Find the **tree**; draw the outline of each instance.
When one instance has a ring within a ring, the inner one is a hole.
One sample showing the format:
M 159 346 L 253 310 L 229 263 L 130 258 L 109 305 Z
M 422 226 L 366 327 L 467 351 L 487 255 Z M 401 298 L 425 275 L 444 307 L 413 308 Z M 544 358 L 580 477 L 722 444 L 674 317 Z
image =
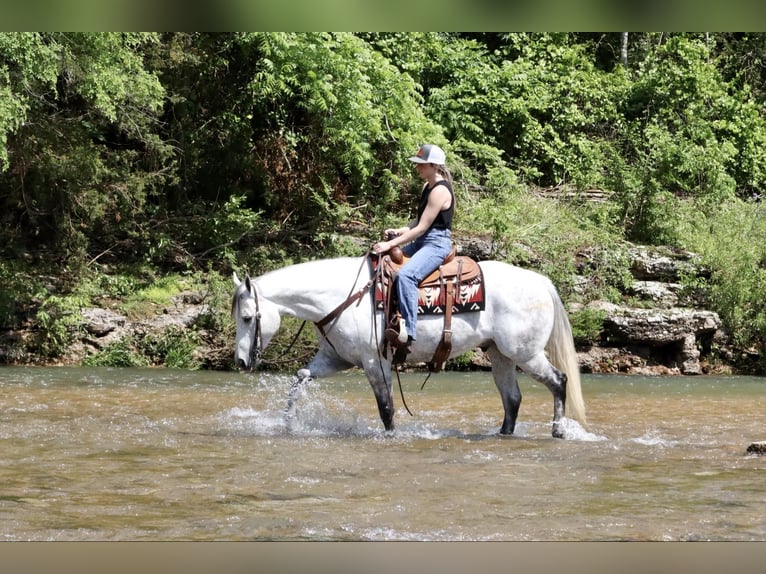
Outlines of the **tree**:
M 144 69 L 141 50 L 148 43 L 157 42 L 157 37 L 151 34 L 81 33 L 25 33 L 0 35 L 0 72 L 8 82 L 0 97 L 0 144 L 0 163 L 5 158 L 0 184 L 10 192 L 2 199 L 3 245 L 81 261 L 86 258 L 91 242 L 103 245 L 131 231 L 147 207 L 147 199 L 160 192 L 167 182 L 172 156 L 170 148 L 156 136 L 157 113 L 162 109 L 164 91 L 158 78 Z
M 703 40 L 676 34 L 659 46 L 642 64 L 621 109 L 626 128 L 620 136 L 622 148 L 614 156 L 609 169 L 609 182 L 622 206 L 624 222 L 629 237 L 642 241 L 675 243 L 675 201 L 680 198 L 696 198 L 701 208 L 708 206 L 713 209 L 722 202 L 736 196 L 745 196 L 766 185 L 765 172 L 766 123 L 752 100 L 724 81 Z

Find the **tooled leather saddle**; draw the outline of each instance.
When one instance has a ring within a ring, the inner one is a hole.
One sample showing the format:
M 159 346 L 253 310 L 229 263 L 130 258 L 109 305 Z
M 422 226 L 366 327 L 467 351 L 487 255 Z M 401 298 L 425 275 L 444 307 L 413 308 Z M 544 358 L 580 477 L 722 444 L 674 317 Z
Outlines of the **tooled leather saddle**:
M 418 302 L 418 314 L 444 314 L 444 323 L 442 337 L 428 366 L 431 372 L 438 372 L 442 370 L 450 354 L 452 347 L 451 320 L 453 313 L 459 313 L 481 311 L 485 308 L 485 294 L 482 270 L 475 260 L 466 256 L 457 256 L 455 246 L 440 267 L 422 280 L 419 285 Z M 376 309 L 383 310 L 387 325 L 398 322 L 398 303 L 396 291 L 393 287 L 398 271 L 410 259 L 403 255 L 400 249 L 396 247 L 380 257 L 375 256 L 370 259 L 375 277 L 375 299 Z

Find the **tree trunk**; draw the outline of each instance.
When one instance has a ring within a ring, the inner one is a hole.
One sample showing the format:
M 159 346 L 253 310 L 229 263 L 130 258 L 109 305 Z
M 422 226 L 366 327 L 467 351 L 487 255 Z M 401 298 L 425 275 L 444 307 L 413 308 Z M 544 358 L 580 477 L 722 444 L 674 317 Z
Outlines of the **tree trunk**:
M 627 67 L 628 63 L 628 32 L 621 32 L 621 45 L 620 60 L 623 66 Z

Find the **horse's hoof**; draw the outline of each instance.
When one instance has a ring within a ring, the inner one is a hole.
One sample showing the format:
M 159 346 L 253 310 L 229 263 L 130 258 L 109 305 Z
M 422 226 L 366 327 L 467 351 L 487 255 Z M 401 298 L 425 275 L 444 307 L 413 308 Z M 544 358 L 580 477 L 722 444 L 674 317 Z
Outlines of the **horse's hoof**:
M 554 422 L 552 428 L 552 434 L 553 438 L 565 439 L 565 435 L 562 426 L 559 422 Z

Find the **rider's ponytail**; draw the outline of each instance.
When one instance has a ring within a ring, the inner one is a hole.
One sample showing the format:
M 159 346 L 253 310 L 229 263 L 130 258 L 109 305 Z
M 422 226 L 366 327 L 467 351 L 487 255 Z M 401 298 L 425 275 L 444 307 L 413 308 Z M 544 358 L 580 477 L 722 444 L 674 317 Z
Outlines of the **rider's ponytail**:
M 453 178 L 451 172 L 447 166 L 442 164 L 442 165 L 435 164 L 436 171 L 449 182 L 451 186 L 453 182 Z

